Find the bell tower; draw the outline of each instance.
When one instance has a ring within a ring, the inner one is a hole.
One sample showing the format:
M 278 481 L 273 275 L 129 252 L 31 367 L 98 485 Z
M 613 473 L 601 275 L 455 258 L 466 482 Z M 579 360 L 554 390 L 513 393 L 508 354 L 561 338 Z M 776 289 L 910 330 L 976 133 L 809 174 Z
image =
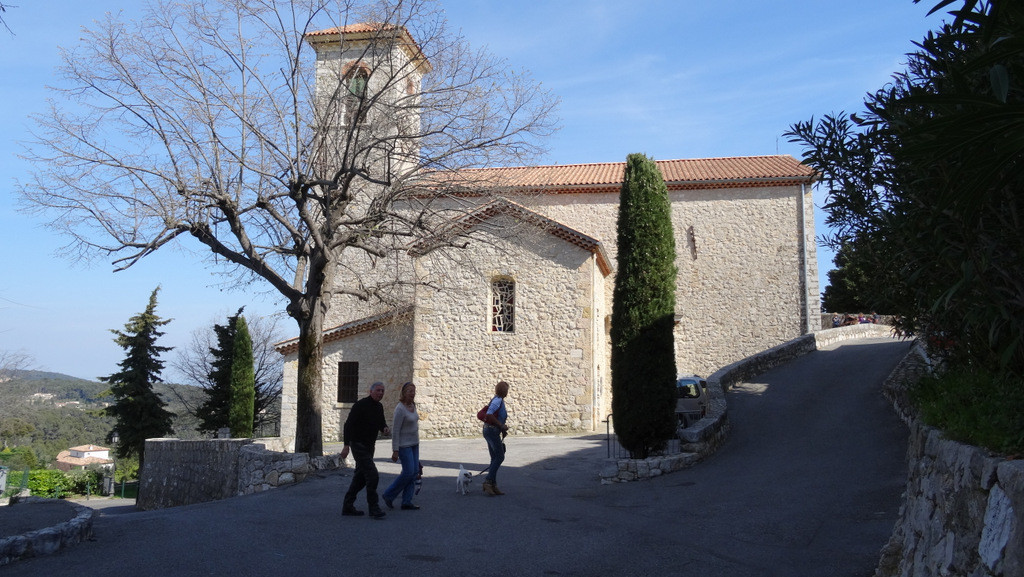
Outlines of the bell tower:
M 387 24 L 360 23 L 308 33 L 306 39 L 316 52 L 314 108 L 318 138 L 317 162 L 327 171 L 351 170 L 365 174 L 377 182 L 388 182 L 410 172 L 419 164 L 421 86 L 423 75 L 431 70 L 430 64 L 405 27 Z

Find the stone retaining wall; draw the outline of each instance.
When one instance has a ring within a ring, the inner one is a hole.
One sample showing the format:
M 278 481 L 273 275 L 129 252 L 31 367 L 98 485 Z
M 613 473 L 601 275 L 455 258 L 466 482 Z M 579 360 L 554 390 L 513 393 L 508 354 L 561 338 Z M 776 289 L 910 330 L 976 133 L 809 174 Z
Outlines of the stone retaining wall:
M 714 452 L 727 436 L 730 428 L 725 397 L 725 391 L 734 384 L 753 377 L 802 355 L 844 340 L 860 338 L 892 336 L 891 327 L 886 325 L 862 324 L 823 330 L 802 336 L 726 366 L 712 374 L 707 380 L 711 404 L 708 415 L 689 428 L 680 430 L 678 434 L 682 442 L 679 454 L 654 456 L 644 460 L 628 459 L 607 459 L 600 473 L 602 484 L 646 479 L 690 467 Z
M 76 503 L 66 502 L 75 510 L 76 515 L 68 521 L 21 535 L 10 536 L 0 539 L 0 567 L 19 559 L 52 554 L 60 549 L 92 538 L 94 510 Z M 38 497 L 26 497 L 18 500 L 17 507 L 31 507 L 35 503 L 42 503 L 50 500 Z
M 876 577 L 908 577 L 920 575 L 959 575 L 975 577 L 1024 577 L 1024 461 L 1003 459 L 978 448 L 946 439 L 941 432 L 918 422 L 906 398 L 906 385 L 923 373 L 926 362 L 920 348 L 914 350 L 894 372 L 886 386 L 886 393 L 911 429 L 907 456 L 909 469 L 907 486 L 899 518 L 890 541 L 883 550 Z
M 265 445 L 249 439 L 182 440 L 176 439 L 147 439 L 146 444 L 146 463 L 140 481 L 138 508 L 145 510 L 165 508 L 222 499 L 239 495 L 249 494 L 301 481 L 313 471 L 342 468 L 341 455 L 330 455 L 311 459 L 307 453 L 286 453 L 267 450 Z

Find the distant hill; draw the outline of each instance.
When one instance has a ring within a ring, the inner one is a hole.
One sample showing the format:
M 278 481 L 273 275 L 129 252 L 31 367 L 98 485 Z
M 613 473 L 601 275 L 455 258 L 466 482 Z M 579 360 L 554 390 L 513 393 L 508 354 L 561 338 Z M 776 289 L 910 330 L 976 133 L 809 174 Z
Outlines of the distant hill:
M 32 432 L 25 436 L 3 440 L 10 446 L 31 446 L 43 464 L 52 461 L 58 452 L 73 446 L 88 444 L 105 445 L 106 435 L 113 429 L 114 421 L 100 412 L 114 400 L 105 394 L 110 389 L 108 384 L 45 371 L 13 371 L 10 379 L 0 383 L 0 423 L 12 418 L 32 424 Z M 155 388 L 158 395 L 168 404 L 167 409 L 176 415 L 173 420 L 174 436 L 184 439 L 201 438 L 197 431 L 198 421 L 191 413 L 205 400 L 205 392 L 200 388 L 177 384 L 159 383 Z

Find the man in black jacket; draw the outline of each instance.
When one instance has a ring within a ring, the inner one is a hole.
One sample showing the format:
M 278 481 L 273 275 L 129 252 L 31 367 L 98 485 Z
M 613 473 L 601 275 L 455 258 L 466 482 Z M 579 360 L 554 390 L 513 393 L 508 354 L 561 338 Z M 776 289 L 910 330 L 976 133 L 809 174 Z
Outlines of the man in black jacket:
M 348 456 L 350 449 L 356 464 L 352 482 L 344 498 L 342 514 L 348 516 L 359 516 L 365 514 L 354 506 L 357 493 L 365 487 L 370 516 L 375 519 L 381 519 L 386 515 L 379 505 L 377 490 L 379 475 L 373 460 L 376 440 L 380 431 L 386 436 L 390 434 L 384 415 L 383 407 L 380 401 L 383 396 L 385 388 L 383 382 L 374 382 L 371 386 L 368 396 L 353 404 L 343 429 L 344 446 L 340 456 L 344 460 Z

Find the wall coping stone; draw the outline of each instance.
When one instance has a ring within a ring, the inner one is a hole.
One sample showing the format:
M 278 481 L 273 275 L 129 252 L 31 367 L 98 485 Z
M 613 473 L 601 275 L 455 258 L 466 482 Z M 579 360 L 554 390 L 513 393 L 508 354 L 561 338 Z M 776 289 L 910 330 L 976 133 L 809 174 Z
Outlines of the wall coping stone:
M 53 526 L 37 530 L 21 535 L 10 536 L 0 539 L 0 566 L 25 558 L 52 554 L 63 548 L 93 538 L 93 519 L 96 511 L 88 507 L 67 501 L 75 512 L 75 516 L 71 519 Z M 52 500 L 40 497 L 24 497 L 18 499 L 16 506 L 30 506 L 34 503 L 44 503 Z

